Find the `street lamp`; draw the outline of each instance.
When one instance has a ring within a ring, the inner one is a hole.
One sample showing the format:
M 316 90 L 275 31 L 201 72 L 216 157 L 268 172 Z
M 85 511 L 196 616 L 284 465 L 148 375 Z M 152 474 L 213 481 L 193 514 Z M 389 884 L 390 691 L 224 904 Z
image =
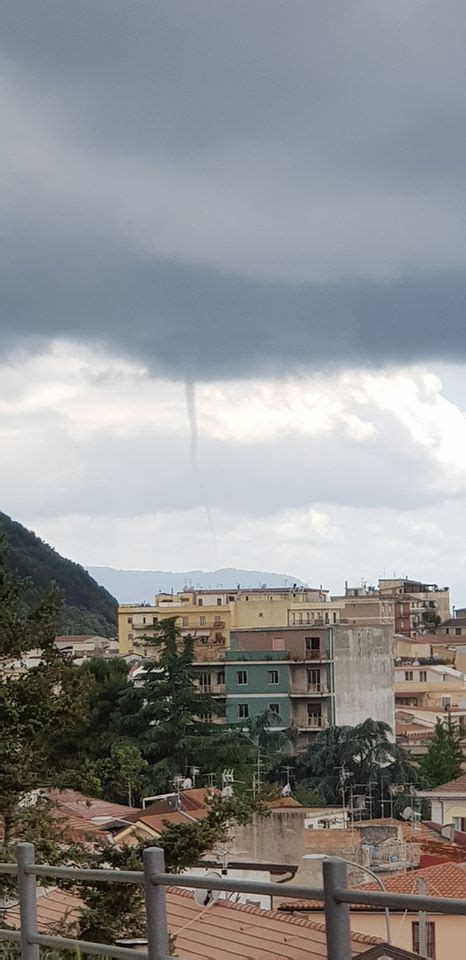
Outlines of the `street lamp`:
M 384 884 L 380 876 L 369 868 L 358 863 L 341 856 L 337 856 L 333 859 L 338 859 L 370 875 L 377 883 L 383 892 L 387 892 Z M 390 946 L 391 944 L 390 916 L 388 907 L 384 909 L 385 916 L 386 936 L 387 942 Z M 324 854 L 305 854 L 302 859 L 307 860 L 321 860 L 328 859 L 328 855 Z

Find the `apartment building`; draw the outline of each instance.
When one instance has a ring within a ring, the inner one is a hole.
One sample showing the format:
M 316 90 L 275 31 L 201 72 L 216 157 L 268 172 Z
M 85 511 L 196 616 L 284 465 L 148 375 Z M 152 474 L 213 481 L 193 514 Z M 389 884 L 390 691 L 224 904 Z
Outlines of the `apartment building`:
M 218 590 L 190 590 L 176 594 L 160 594 L 155 597 L 153 605 L 123 605 L 119 607 L 119 645 L 122 656 L 134 650 L 144 654 L 150 651 L 150 638 L 153 625 L 166 618 L 175 616 L 181 631 L 194 637 L 196 648 L 205 660 L 215 658 L 219 649 L 228 648 L 231 630 L 249 627 L 284 627 L 297 624 L 321 626 L 339 623 L 345 604 L 328 601 L 328 592 L 320 588 L 263 588 L 256 589 Z
M 389 579 L 383 578 L 378 580 L 378 589 L 381 599 L 392 599 L 394 603 L 395 620 L 394 625 L 395 633 L 399 633 L 409 636 L 431 632 L 440 622 L 450 618 L 450 594 L 449 587 L 440 587 L 436 584 L 404 578 L 395 578 Z
M 394 671 L 395 683 L 395 702 L 397 707 L 409 707 L 443 711 L 455 707 L 461 707 L 466 705 L 466 686 L 464 673 L 448 665 L 432 664 L 421 664 L 417 661 L 406 660 L 401 663 L 395 663 Z
M 339 619 L 367 625 L 378 623 L 390 623 L 395 633 L 408 637 L 421 635 L 433 630 L 440 622 L 450 617 L 450 596 L 448 587 L 440 588 L 436 585 L 408 579 L 394 578 L 392 579 L 379 579 L 377 587 L 365 584 L 358 587 L 352 587 L 345 583 L 345 592 L 343 596 L 332 597 L 332 601 L 342 602 L 344 611 Z
M 389 626 L 355 627 L 343 623 L 326 627 L 293 627 L 237 630 L 231 632 L 229 649 L 224 655 L 225 698 L 226 720 L 232 723 L 257 717 L 267 711 L 276 717 L 276 723 L 270 722 L 271 729 L 294 728 L 298 734 L 298 747 L 305 747 L 317 731 L 331 725 L 356 725 L 369 717 L 383 721 L 394 727 L 393 670 L 392 636 Z M 211 670 L 212 685 L 216 678 L 216 670 Z

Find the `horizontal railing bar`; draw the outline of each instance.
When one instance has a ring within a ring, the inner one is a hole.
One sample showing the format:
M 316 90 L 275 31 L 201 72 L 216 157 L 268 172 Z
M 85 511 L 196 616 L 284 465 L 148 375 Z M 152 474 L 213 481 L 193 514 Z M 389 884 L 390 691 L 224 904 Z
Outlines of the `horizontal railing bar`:
M 417 911 L 461 915 L 466 915 L 466 900 L 440 897 L 422 896 L 411 894 L 399 894 L 387 892 L 354 890 L 337 890 L 335 892 L 335 899 L 341 903 L 355 904 L 406 911 L 419 912 Z M 412 875 L 415 881 L 415 870 Z
M 84 881 L 130 883 L 142 884 L 144 879 L 143 871 L 127 871 L 107 869 L 85 869 L 32 864 L 26 868 L 26 873 L 30 875 L 60 879 L 70 879 L 74 881 Z
M 0 874 L 7 875 L 11 875 L 13 876 L 17 875 L 17 863 L 0 863 Z
M 20 942 L 21 935 L 20 931 L 6 930 L 0 928 L 0 941 Z
M 309 899 L 324 902 L 325 896 L 322 888 L 311 888 L 307 886 L 295 884 L 278 884 L 274 882 L 226 878 L 214 878 L 210 876 L 178 875 L 163 873 L 152 873 L 151 878 L 152 883 L 164 886 L 170 886 L 235 892 L 256 893 L 289 898 Z
M 30 943 L 45 947 L 69 950 L 75 952 L 79 951 L 86 954 L 91 954 L 113 958 L 116 960 L 147 960 L 147 950 L 133 949 L 111 945 L 59 937 L 50 936 L 39 934 L 34 934 L 29 937 Z

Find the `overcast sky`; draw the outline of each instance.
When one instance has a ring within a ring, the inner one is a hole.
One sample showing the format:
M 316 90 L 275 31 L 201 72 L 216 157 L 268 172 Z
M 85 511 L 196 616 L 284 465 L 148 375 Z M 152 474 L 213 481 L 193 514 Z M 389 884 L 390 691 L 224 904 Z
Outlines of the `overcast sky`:
M 466 18 L 461 0 L 111 0 L 39 0 L 1 0 L 0 25 L 2 150 L 0 157 L 1 244 L 0 429 L 2 444 L 1 507 L 82 563 L 172 569 L 236 565 L 280 570 L 331 587 L 395 572 L 460 584 L 465 580 L 466 422 L 465 323 Z M 186 398 L 195 395 L 197 443 L 192 433 Z

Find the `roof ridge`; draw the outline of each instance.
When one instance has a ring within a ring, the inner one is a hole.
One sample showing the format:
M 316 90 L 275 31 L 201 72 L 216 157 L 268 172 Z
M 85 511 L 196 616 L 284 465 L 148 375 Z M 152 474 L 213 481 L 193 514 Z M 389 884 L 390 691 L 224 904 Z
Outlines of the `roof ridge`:
M 323 933 L 326 933 L 326 924 L 318 921 L 312 920 L 306 917 L 296 917 L 284 912 L 282 913 L 277 910 L 264 909 L 251 904 L 232 903 L 226 900 L 217 900 L 213 905 L 223 908 L 232 909 L 243 914 L 265 916 L 284 923 L 316 930 Z M 374 937 L 369 935 L 352 932 L 351 937 L 358 942 L 369 943 L 381 943 L 380 938 Z M 175 893 L 189 899 L 193 900 L 193 895 L 191 891 L 187 889 L 174 886 L 169 886 L 166 891 Z

